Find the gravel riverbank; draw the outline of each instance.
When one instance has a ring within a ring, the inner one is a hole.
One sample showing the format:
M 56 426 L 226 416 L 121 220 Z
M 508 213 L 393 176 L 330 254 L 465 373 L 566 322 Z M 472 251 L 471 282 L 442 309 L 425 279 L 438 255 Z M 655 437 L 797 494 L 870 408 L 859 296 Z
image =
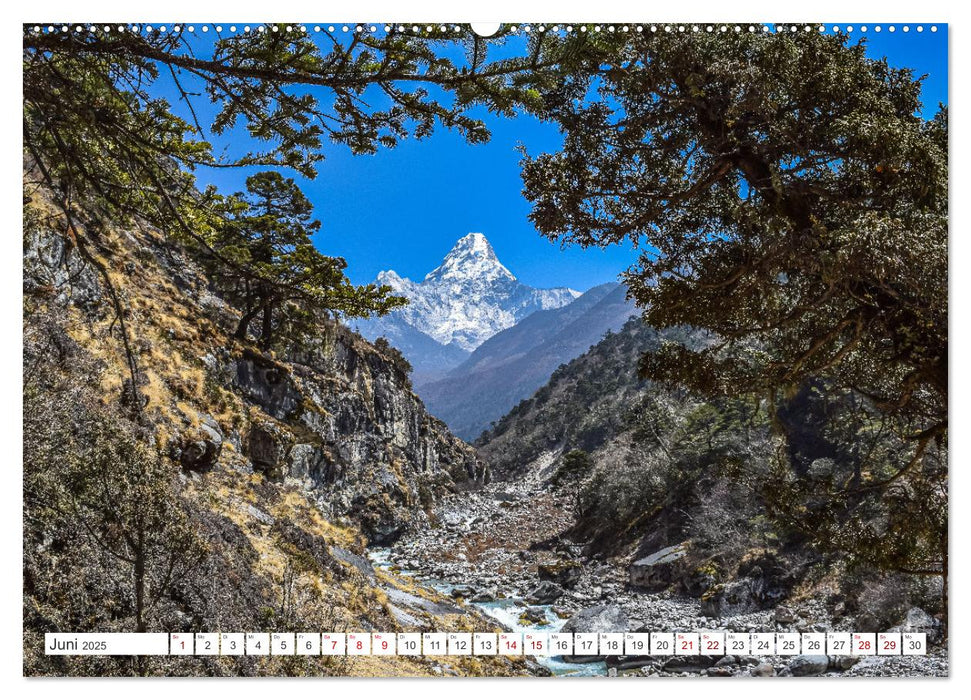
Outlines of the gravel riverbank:
M 646 593 L 628 586 L 628 561 L 583 559 L 580 545 L 557 538 L 571 523 L 570 511 L 543 487 L 540 470 L 533 470 L 537 476 L 513 483 L 496 483 L 473 492 L 452 495 L 436 505 L 432 526 L 407 535 L 380 555 L 390 567 L 408 572 L 448 594 L 461 605 L 473 605 L 511 629 L 545 631 L 567 630 L 588 632 L 659 631 L 817 632 L 851 630 L 829 616 L 823 603 L 810 600 L 795 605 L 731 616 L 711 617 L 703 615 L 701 601 L 662 593 Z M 556 673 L 590 675 L 707 676 L 945 676 L 949 673 L 946 649 L 933 645 L 928 656 L 863 658 L 798 656 L 688 657 L 596 657 L 595 665 L 551 663 Z

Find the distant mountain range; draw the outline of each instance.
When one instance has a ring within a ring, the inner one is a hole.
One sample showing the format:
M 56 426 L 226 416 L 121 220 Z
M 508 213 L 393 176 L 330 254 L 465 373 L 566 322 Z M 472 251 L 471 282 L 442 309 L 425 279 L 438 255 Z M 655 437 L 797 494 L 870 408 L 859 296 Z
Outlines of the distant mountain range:
M 498 333 L 478 347 L 469 357 L 440 380 L 419 385 L 417 391 L 430 412 L 446 422 L 455 434 L 466 440 L 473 440 L 522 400 L 528 397 L 547 382 L 557 368 L 584 353 L 608 332 L 619 330 L 635 312 L 635 306 L 626 299 L 626 287 L 615 282 L 592 288 L 571 303 L 558 309 L 537 311 L 512 327 Z
M 380 272 L 376 282 L 389 286 L 410 300 L 408 305 L 382 318 L 357 322 L 353 326 L 369 340 L 384 336 L 405 355 L 414 368 L 414 380 L 416 384 L 439 378 L 466 359 L 470 353 L 495 334 L 514 325 L 536 311 L 559 308 L 573 301 L 580 293 L 569 288 L 537 289 L 521 283 L 498 259 L 489 241 L 480 233 L 471 233 L 459 239 L 442 263 L 418 283 L 402 277 L 392 270 Z
M 609 331 L 618 331 L 637 309 L 626 297 L 626 287 L 616 283 L 601 284 L 582 294 L 569 288 L 537 289 L 519 282 L 497 257 L 489 241 L 480 233 L 471 233 L 458 240 L 441 264 L 417 283 L 390 271 L 380 272 L 376 279 L 410 300 L 407 306 L 381 318 L 358 322 L 355 328 L 370 341 L 383 336 L 413 364 L 412 384 L 431 414 L 443 420 L 457 436 L 470 441 L 548 381 L 553 371 L 587 351 Z

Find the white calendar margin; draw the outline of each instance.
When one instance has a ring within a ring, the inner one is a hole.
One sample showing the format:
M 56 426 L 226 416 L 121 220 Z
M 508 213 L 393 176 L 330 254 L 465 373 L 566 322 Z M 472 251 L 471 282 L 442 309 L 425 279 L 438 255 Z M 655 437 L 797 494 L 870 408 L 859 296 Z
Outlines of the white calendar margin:
M 720 0 L 697 0 L 693 3 L 635 3 L 630 0 L 534 0 L 527 5 L 520 0 L 491 0 L 477 4 L 429 0 L 375 0 L 354 4 L 237 0 L 220 4 L 178 0 L 136 5 L 119 0 L 46 0 L 41 11 L 37 3 L 16 3 L 3 17 L 4 60 L 0 65 L 6 86 L 20 86 L 20 24 L 37 19 L 38 11 L 62 21 L 220 21 L 359 21 L 369 16 L 382 21 L 524 21 L 751 21 L 758 18 L 766 21 L 903 22 L 925 19 L 951 23 L 964 19 L 947 0 L 856 0 L 815 0 L 811 3 L 787 4 L 765 0 L 731 3 Z M 2 679 L 30 700 L 64 700 L 80 682 L 86 698 L 131 700 L 134 684 L 116 679 L 26 679 L 22 677 L 22 583 L 16 575 L 0 579 L 0 600 L 4 601 L 0 655 Z M 357 697 L 368 689 L 394 691 L 394 700 L 454 700 L 457 689 L 465 700 L 500 700 L 536 695 L 535 680 L 483 679 L 459 685 L 434 679 L 327 679 L 323 693 L 346 692 Z M 971 121 L 965 108 L 951 114 L 950 229 L 954 232 L 971 227 L 970 205 L 953 194 L 971 189 L 964 164 L 971 163 Z M 0 191 L 9 222 L 20 209 L 21 179 L 10 164 L 19 162 L 22 145 L 13 143 L 21 131 L 20 107 L 10 98 L 2 115 L 6 143 L 4 179 Z M 954 311 L 951 340 L 956 358 L 971 352 L 971 275 L 953 275 L 949 303 Z M 0 521 L 8 558 L 22 552 L 22 473 L 12 467 L 15 483 L 0 491 Z M 21 274 L 13 274 L 20 246 L 16 236 L 5 236 L 0 258 L 12 273 L 0 275 L 0 294 L 5 328 L 20 323 Z M 161 678 L 138 681 L 138 700 L 168 700 L 209 696 L 214 690 L 211 679 L 179 679 L 177 686 Z M 821 684 L 785 679 L 785 700 L 820 700 L 820 689 L 825 688 L 826 699 L 859 698 L 870 691 L 865 685 L 828 679 Z M 289 679 L 261 679 L 258 683 L 229 678 L 233 700 L 266 700 L 267 693 L 308 694 L 322 691 Z M 735 681 L 718 683 L 718 700 L 779 699 L 780 682 Z M 0 404 L 0 432 L 22 453 L 20 400 Z M 951 41 L 951 76 L 971 74 L 971 35 L 965 27 Z M 919 693 L 925 683 L 934 700 L 959 696 L 959 684 L 907 678 L 907 693 Z M 952 270 L 971 268 L 971 245 L 952 235 L 949 245 Z M 590 700 L 591 686 L 584 682 L 559 682 L 555 700 Z M 966 597 L 950 596 L 951 629 L 969 630 Z M 957 395 L 971 396 L 971 368 L 955 363 L 951 377 Z M 644 697 L 645 687 L 632 681 L 611 682 L 611 694 L 620 698 Z M 971 508 L 951 507 L 949 517 L 953 533 L 971 529 Z M 951 580 L 971 581 L 971 566 L 952 550 Z M 951 504 L 971 501 L 967 476 L 952 480 Z M 952 465 L 971 455 L 958 429 L 952 432 Z M 7 367 L 20 365 L 22 350 L 9 343 L 0 346 Z M 951 424 L 969 423 L 970 414 L 955 401 L 951 408 Z M 715 686 L 692 686 L 694 693 L 675 694 L 680 698 L 711 696 Z M 10 383 L 6 393 L 19 398 L 17 372 L 9 372 L 3 381 Z M 953 649 L 966 650 L 956 634 L 951 639 L 951 662 L 957 657 Z M 672 684 L 664 679 L 634 679 L 641 682 L 664 683 L 664 693 L 672 693 Z M 877 688 L 885 693 L 897 679 L 888 679 Z M 959 103 L 971 89 L 962 85 Z

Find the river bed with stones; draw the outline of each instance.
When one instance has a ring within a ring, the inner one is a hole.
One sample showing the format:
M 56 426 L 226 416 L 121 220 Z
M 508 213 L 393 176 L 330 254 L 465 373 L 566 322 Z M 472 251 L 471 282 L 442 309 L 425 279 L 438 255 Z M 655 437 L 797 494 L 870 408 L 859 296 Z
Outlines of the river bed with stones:
M 516 482 L 501 482 L 447 497 L 436 505 L 431 526 L 409 534 L 388 548 L 370 550 L 375 565 L 409 577 L 487 615 L 508 631 L 564 632 L 697 631 L 777 632 L 844 631 L 839 622 L 828 618 L 825 606 L 808 601 L 795 606 L 714 618 L 703 615 L 699 600 L 641 591 L 629 585 L 629 561 L 583 558 L 581 545 L 559 537 L 573 521 L 567 504 L 550 493 L 539 475 Z M 553 675 L 585 676 L 600 675 L 755 677 L 762 676 L 947 676 L 946 649 L 932 646 L 929 656 L 864 658 L 813 656 L 636 657 L 536 658 Z

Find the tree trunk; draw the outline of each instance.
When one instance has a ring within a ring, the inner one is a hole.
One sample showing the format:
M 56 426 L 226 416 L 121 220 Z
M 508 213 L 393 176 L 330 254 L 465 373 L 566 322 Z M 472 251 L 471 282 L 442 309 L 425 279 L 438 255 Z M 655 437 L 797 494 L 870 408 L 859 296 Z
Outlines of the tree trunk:
M 262 313 L 262 324 L 260 348 L 265 351 L 270 349 L 273 339 L 273 308 L 274 306 L 272 302 L 268 302 L 263 306 Z
M 145 596 L 145 554 L 144 531 L 139 529 L 136 550 L 134 553 L 134 571 L 135 587 L 136 609 L 136 632 L 146 632 L 146 626 L 144 618 Z
M 249 325 L 259 312 L 262 307 L 256 306 L 245 313 L 240 320 L 234 334 L 234 338 L 240 341 L 246 341 L 248 334 Z
M 943 624 L 942 633 L 943 643 L 946 644 L 948 640 L 949 602 L 949 593 L 948 589 L 949 581 L 949 568 L 947 539 L 945 536 L 942 557 L 942 620 Z

